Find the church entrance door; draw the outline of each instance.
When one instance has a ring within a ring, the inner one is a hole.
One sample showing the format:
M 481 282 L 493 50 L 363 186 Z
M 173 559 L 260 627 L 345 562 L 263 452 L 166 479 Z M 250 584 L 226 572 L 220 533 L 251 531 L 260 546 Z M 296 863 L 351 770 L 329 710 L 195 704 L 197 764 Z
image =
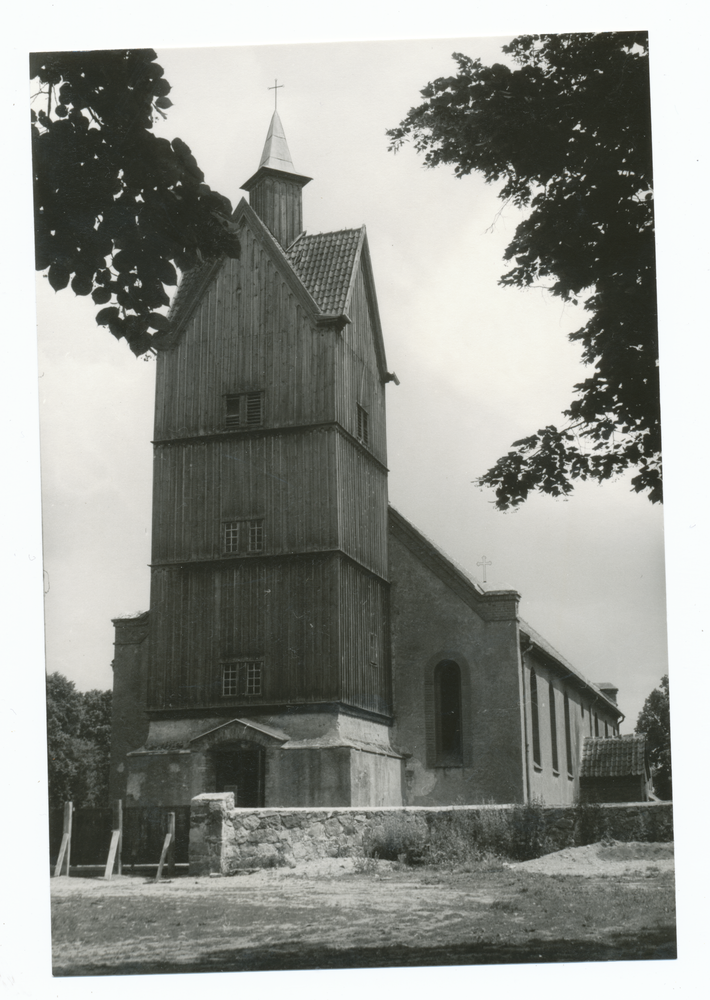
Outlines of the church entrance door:
M 234 792 L 236 806 L 247 808 L 264 807 L 264 747 L 243 740 L 242 742 L 221 745 L 213 750 L 215 765 L 215 791 L 220 792 Z

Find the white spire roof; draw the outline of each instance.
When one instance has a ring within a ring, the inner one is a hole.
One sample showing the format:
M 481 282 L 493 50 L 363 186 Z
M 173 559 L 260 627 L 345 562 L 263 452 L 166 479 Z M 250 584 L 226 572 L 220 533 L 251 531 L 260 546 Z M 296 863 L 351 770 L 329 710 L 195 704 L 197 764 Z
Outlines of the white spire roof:
M 296 173 L 294 168 L 281 121 L 277 112 L 275 111 L 271 120 L 259 167 L 267 167 L 291 173 Z

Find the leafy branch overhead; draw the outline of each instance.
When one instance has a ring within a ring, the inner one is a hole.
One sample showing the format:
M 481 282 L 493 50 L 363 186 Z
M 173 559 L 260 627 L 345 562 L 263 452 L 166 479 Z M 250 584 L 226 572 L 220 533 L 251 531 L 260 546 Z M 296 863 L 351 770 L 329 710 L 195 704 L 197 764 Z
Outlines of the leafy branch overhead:
M 522 288 L 541 283 L 565 301 L 582 304 L 590 319 L 569 338 L 581 345 L 583 362 L 590 367 L 590 376 L 577 385 L 562 428 L 551 425 L 519 441 L 477 482 L 495 488 L 498 509 L 516 507 L 535 490 L 555 496 L 570 494 L 575 480 L 604 480 L 633 468 L 632 487 L 656 503 L 662 498 L 660 422 L 648 46 L 646 33 L 520 36 L 503 48 L 518 68 L 497 64 L 489 67 L 457 53 L 458 74 L 429 83 L 422 93 L 425 102 L 411 110 L 398 127 L 388 131 L 393 151 L 410 140 L 430 167 L 450 163 L 459 177 L 478 170 L 488 182 L 501 183 L 500 198 L 528 211 L 504 254 L 510 265 L 500 284 Z
M 91 296 L 100 309 L 96 320 L 118 338 L 124 337 L 137 356 L 157 347 L 171 327 L 161 309 L 170 303 L 166 288 L 177 284 L 177 270 L 186 271 L 208 258 L 239 255 L 239 243 L 230 221 L 231 207 L 228 199 L 210 189 L 188 146 L 178 137 L 171 142 L 151 132 L 155 119 L 171 106 L 169 85 L 152 49 L 31 54 L 30 75 L 39 85 L 32 112 L 36 268 L 46 272 L 50 285 L 57 291 L 70 285 L 77 295 Z

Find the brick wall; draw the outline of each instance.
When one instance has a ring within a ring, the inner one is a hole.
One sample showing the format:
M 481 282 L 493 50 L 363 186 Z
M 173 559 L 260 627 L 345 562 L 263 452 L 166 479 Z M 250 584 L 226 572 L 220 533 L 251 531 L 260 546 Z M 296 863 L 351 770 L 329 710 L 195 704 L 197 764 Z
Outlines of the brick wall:
M 395 807 L 370 809 L 347 808 L 257 809 L 235 809 L 232 793 L 201 794 L 192 800 L 190 842 L 190 873 L 198 876 L 218 872 L 228 874 L 239 869 L 291 865 L 321 857 L 363 856 L 363 844 L 395 817 L 412 832 L 426 839 L 438 827 L 454 822 L 470 828 L 472 840 L 486 825 L 482 820 L 495 817 L 502 831 L 529 820 L 524 806 Z M 672 803 L 617 803 L 574 807 L 536 807 L 530 815 L 531 820 L 543 826 L 547 849 L 555 850 L 606 839 L 625 841 L 669 841 L 673 839 Z

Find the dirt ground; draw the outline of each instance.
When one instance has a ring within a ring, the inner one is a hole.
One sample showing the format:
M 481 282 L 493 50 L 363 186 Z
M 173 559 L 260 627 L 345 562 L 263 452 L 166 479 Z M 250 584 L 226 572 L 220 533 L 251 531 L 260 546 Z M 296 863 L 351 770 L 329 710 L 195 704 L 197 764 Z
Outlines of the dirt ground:
M 195 878 L 185 874 L 155 885 L 142 874 L 105 879 L 78 877 L 52 879 L 54 974 L 60 976 L 151 973 L 335 968 L 675 958 L 673 844 L 597 844 L 563 851 L 519 864 L 489 864 L 470 869 L 408 868 L 393 863 L 345 859 L 324 859 L 289 869 L 272 869 L 225 877 Z

